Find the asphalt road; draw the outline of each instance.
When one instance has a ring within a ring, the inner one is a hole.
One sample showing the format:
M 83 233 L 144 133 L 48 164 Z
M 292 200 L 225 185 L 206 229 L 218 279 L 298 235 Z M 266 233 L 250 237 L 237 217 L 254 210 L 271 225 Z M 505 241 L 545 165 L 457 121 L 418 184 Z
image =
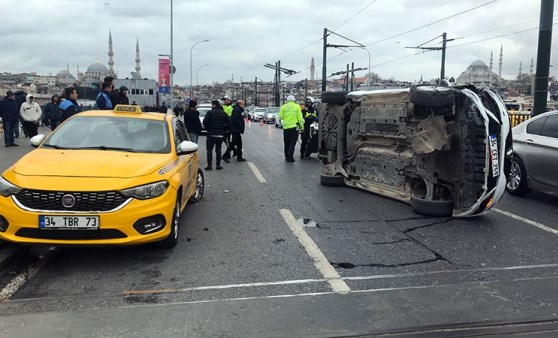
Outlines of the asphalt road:
M 150 245 L 120 248 L 80 248 L 35 246 L 21 253 L 0 272 L 0 337 L 39 336 L 43 337 L 80 336 L 123 337 L 133 336 L 260 337 L 340 336 L 392 332 L 417 332 L 446 326 L 503 327 L 501 323 L 552 323 L 558 319 L 558 198 L 536 193 L 520 199 L 507 194 L 495 210 L 484 216 L 469 219 L 431 218 L 415 214 L 408 205 L 356 189 L 323 187 L 319 182 L 319 163 L 316 158 L 288 163 L 283 160 L 282 130 L 249 122 L 243 140 L 247 162 L 224 164 L 225 170 L 206 172 L 206 189 L 203 201 L 187 208 L 182 217 L 178 246 L 172 250 L 162 250 Z M 32 148 L 22 140 L 20 148 L 0 148 L 0 167 L 2 171 Z M 201 137 L 201 167 L 205 166 L 205 137 Z

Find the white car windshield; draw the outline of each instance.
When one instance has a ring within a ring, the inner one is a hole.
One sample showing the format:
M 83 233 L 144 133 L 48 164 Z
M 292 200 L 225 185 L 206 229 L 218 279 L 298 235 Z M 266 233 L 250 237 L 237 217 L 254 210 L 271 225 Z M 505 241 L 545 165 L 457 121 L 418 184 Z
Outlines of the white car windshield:
M 62 149 L 118 150 L 122 151 L 148 153 L 166 153 L 170 152 L 170 140 L 168 131 L 166 125 L 163 121 L 159 121 L 135 118 L 123 117 L 89 116 L 79 116 L 71 119 L 59 127 L 47 138 L 42 147 Z

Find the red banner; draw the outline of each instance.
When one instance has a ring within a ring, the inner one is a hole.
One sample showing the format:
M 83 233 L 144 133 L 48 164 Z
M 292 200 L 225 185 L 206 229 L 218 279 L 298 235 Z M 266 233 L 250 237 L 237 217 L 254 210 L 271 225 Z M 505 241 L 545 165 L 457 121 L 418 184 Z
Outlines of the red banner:
M 167 94 L 169 93 L 170 79 L 170 61 L 167 57 L 166 59 L 159 59 L 159 93 L 163 94 Z

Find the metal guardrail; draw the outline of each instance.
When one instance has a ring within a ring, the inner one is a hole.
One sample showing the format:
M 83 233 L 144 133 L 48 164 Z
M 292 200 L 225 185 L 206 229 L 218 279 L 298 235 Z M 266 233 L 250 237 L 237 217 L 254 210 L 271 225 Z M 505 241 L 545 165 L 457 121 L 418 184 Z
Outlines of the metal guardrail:
M 509 112 L 511 127 L 514 127 L 519 124 L 531 118 L 531 112 Z

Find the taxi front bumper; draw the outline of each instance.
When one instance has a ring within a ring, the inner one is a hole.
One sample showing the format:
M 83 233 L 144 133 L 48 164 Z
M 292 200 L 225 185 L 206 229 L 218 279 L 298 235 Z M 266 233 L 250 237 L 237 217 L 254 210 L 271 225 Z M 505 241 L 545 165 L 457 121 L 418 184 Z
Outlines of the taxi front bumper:
M 79 212 L 75 213 L 41 210 L 24 210 L 14 197 L 0 197 L 0 239 L 15 243 L 28 244 L 75 245 L 134 245 L 162 240 L 170 234 L 173 212 L 176 200 L 176 190 L 168 189 L 164 194 L 156 198 L 145 200 L 132 199 L 126 202 L 123 207 L 117 210 L 106 212 Z M 99 216 L 99 225 L 97 229 L 40 229 L 39 220 L 40 215 L 57 216 Z M 138 231 L 145 222 L 151 222 L 151 224 L 161 224 L 161 226 L 142 234 Z

